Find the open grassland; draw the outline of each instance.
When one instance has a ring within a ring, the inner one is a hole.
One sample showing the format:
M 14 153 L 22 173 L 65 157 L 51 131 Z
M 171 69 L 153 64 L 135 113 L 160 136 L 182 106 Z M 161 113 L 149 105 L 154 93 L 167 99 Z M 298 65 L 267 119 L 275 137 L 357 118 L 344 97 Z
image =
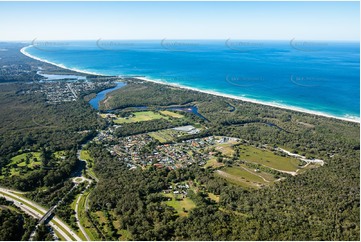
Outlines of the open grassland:
M 220 198 L 220 196 L 218 195 L 216 195 L 212 193 L 208 193 L 209 198 L 214 201 L 218 203 Z
M 75 197 L 73 201 L 70 205 L 71 209 L 75 211 L 76 204 L 76 200 L 77 201 L 79 196 L 81 195 L 79 194 L 76 196 Z M 86 238 L 80 229 L 76 229 L 78 230 L 76 231 L 78 236 L 84 241 L 86 241 Z M 78 209 L 79 209 L 79 205 L 78 204 Z M 78 214 L 79 218 L 81 217 Z M 77 211 L 79 212 L 81 210 Z
M 164 111 L 160 111 L 161 114 L 169 116 L 175 118 L 182 118 L 185 116 L 171 111 L 166 110 Z
M 118 233 L 122 236 L 118 239 L 121 241 L 129 241 L 133 240 L 130 232 L 126 230 L 122 229 L 124 230 L 117 230 L 119 231 Z M 115 224 L 117 223 L 115 222 L 112 223 Z M 115 226 L 117 225 L 113 225 Z
M 11 158 L 11 164 L 10 162 L 9 166 L 16 164 L 18 165 L 16 166 L 22 167 L 26 166 L 30 168 L 32 168 L 36 165 L 40 165 L 41 164 L 40 159 L 40 152 L 27 152 L 29 153 L 24 153 Z M 27 156 L 28 158 L 29 164 L 26 164 L 25 160 L 26 162 Z
M 133 115 L 134 115 L 133 117 L 125 118 L 119 118 L 114 120 L 114 123 L 118 124 L 127 123 L 139 122 L 146 121 L 154 120 L 159 119 L 167 119 L 169 118 L 158 113 L 151 111 L 142 111 L 140 112 L 134 112 Z
M 254 174 L 253 174 L 246 170 L 240 167 L 226 167 L 221 170 L 217 170 L 217 175 L 225 179 L 231 183 L 247 188 L 258 188 L 262 186 L 268 184 L 262 178 Z
M 54 157 L 57 159 L 61 159 L 66 157 L 66 155 L 65 151 L 57 151 L 53 153 Z
M 148 135 L 162 143 L 164 143 L 171 142 L 175 140 L 176 139 L 174 138 L 179 136 L 179 132 L 172 129 L 164 129 L 166 130 L 161 130 L 154 132 L 152 132 L 148 133 Z
M 79 214 L 78 214 L 80 222 L 83 226 L 85 231 L 92 241 L 96 241 L 100 239 L 97 231 L 94 227 L 86 214 L 85 205 L 87 196 L 89 195 L 89 192 L 85 192 L 83 196 L 81 198 L 79 202 L 78 207 Z M 74 207 L 75 209 L 75 204 Z
M 33 170 L 37 169 L 41 167 L 40 154 L 40 152 L 28 152 L 13 157 L 11 158 L 11 162 L 7 165 L 6 166 L 6 171 L 7 169 L 6 175 L 4 171 L 4 175 L 0 176 L 1 179 L 5 176 L 18 176 L 18 175 L 22 174 L 22 175 L 31 170 Z
M 80 157 L 81 160 L 86 160 L 88 164 L 88 166 L 87 173 L 93 178 L 97 177 L 96 176 L 93 170 L 93 166 L 94 160 L 90 155 L 88 150 L 83 150 L 85 149 L 81 150 Z
M 257 163 L 270 168 L 281 171 L 294 172 L 296 172 L 299 168 L 298 164 L 301 162 L 298 159 L 290 157 L 284 157 L 276 155 L 270 151 L 268 150 L 259 149 L 251 146 L 240 145 L 240 159 L 249 162 Z
M 216 145 L 216 150 L 221 152 L 224 155 L 230 157 L 233 155 L 234 151 L 233 146 L 235 145 L 232 143 L 227 143 L 223 144 L 220 144 Z
M 114 211 L 109 211 L 109 215 L 110 213 L 113 219 L 112 222 L 111 220 L 113 226 L 116 231 L 116 233 L 119 237 L 119 240 L 122 241 L 129 241 L 133 240 L 129 231 L 125 229 L 121 229 L 121 221 L 119 217 L 118 217 Z
M 181 195 L 167 194 L 165 194 L 166 197 L 172 200 L 168 201 L 165 201 L 166 205 L 173 207 L 180 217 L 181 216 L 188 216 L 189 211 L 197 206 L 195 204 L 189 197 L 182 198 Z
M 171 141 L 173 138 L 170 136 L 160 132 L 150 132 L 152 133 L 148 133 L 148 135 L 162 143 L 165 143 Z
M 275 175 L 259 170 L 256 170 L 252 168 L 248 167 L 244 164 L 240 164 L 239 167 L 259 177 L 264 181 L 267 182 L 264 184 L 273 184 L 276 180 Z
M 97 215 L 99 223 L 102 224 L 106 224 L 107 222 L 107 218 L 105 216 L 103 211 L 98 211 L 94 213 Z
M 93 219 L 94 217 L 99 225 L 98 227 L 101 231 L 104 237 L 110 236 L 110 234 L 114 233 L 113 229 L 116 229 L 111 227 L 115 226 L 114 225 L 113 222 L 110 217 L 110 214 L 107 215 L 105 211 L 97 211 L 94 213 L 92 213 Z M 119 234 L 118 234 L 119 236 L 121 235 Z
M 81 150 L 80 157 L 80 159 L 85 160 L 91 162 L 93 162 L 93 160 L 91 156 L 89 155 L 89 151 L 87 150 Z
M 205 165 L 203 166 L 206 168 L 210 167 L 217 168 L 223 166 L 224 166 L 224 164 L 217 161 L 217 158 L 213 157 L 214 158 L 209 159 Z

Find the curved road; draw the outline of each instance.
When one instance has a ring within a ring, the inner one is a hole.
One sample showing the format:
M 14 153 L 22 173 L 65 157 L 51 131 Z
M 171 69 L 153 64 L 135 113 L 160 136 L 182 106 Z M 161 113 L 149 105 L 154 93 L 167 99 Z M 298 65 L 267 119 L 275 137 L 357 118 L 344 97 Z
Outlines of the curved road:
M 78 207 L 81 197 L 82 199 L 83 193 L 81 193 L 78 198 L 76 202 L 75 209 L 75 215 L 77 224 L 84 236 L 86 237 L 87 241 L 91 241 L 90 237 L 88 235 L 83 227 L 80 222 L 78 214 L 79 214 Z M 86 187 L 85 191 L 87 189 Z
M 13 193 L 8 189 L 0 188 L 0 196 L 2 196 L 6 198 L 6 199 L 14 202 L 14 204 L 30 215 L 39 219 L 45 214 L 47 213 L 47 209 L 44 208 L 40 206 L 32 201 L 25 198 L 19 196 Z M 68 241 L 74 241 L 74 239 L 77 241 L 82 241 L 82 240 L 69 226 L 64 223 L 59 219 L 55 217 L 54 216 L 51 220 L 52 220 L 58 224 L 58 225 L 57 225 L 51 221 L 49 223 L 49 225 L 60 234 Z M 69 233 L 72 237 L 71 239 L 68 235 Z M 30 203 L 31 206 L 26 205 Z M 64 232 L 65 229 L 67 233 Z M 58 226 L 59 224 L 61 228 Z

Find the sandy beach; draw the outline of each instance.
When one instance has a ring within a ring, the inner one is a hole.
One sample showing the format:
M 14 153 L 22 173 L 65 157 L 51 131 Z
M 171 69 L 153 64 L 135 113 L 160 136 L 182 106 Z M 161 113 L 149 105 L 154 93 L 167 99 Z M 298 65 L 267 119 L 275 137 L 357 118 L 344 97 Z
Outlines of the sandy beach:
M 93 75 L 104 76 L 106 75 L 98 74 L 98 73 L 81 70 L 74 68 L 69 68 L 61 64 L 54 63 L 40 58 L 34 56 L 26 52 L 26 49 L 30 47 L 32 45 L 24 47 L 20 50 L 21 53 L 30 58 L 46 63 L 56 66 L 60 68 L 61 68 L 73 71 L 84 74 L 89 75 Z
M 137 77 L 133 77 L 134 78 L 140 80 L 174 87 L 196 91 L 208 94 L 213 95 L 239 100 L 246 102 L 268 106 L 276 108 L 279 108 L 293 111 L 305 113 L 313 115 L 321 116 L 329 118 L 333 118 L 337 119 L 356 123 L 360 123 L 360 118 L 356 117 L 339 117 L 330 115 L 325 113 L 314 111 L 292 106 L 284 105 L 278 103 L 272 102 L 265 102 L 248 98 L 231 95 L 209 90 L 203 90 L 177 84 L 170 83 L 160 80 L 151 79 L 144 77 Z M 65 69 L 69 70 L 88 75 L 107 76 L 105 75 L 93 72 L 81 70 L 73 68 L 69 68 L 61 64 L 54 63 L 34 56 L 26 52 L 27 48 L 32 47 L 31 46 L 23 47 L 20 51 L 21 53 L 33 59 L 43 62 Z M 118 76 L 121 78 L 123 76 Z

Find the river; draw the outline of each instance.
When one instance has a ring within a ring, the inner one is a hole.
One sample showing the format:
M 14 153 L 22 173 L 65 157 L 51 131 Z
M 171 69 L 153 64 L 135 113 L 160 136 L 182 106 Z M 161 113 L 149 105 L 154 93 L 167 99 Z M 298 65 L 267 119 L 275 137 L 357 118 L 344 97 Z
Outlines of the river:
M 99 110 L 99 102 L 103 100 L 106 96 L 107 93 L 111 92 L 120 88 L 126 85 L 126 83 L 122 82 L 116 82 L 116 87 L 110 88 L 102 91 L 97 94 L 96 97 L 95 97 L 89 101 L 89 103 L 94 109 Z
M 126 83 L 122 82 L 116 82 L 117 86 L 112 88 L 107 89 L 100 92 L 92 99 L 89 102 L 94 109 L 99 110 L 99 102 L 105 99 L 106 98 L 106 94 L 113 91 L 118 89 L 126 85 Z M 208 119 L 207 119 L 198 112 L 198 108 L 195 106 L 175 106 L 166 108 L 164 108 L 168 110 L 179 111 L 188 112 L 192 113 L 201 118 L 204 120 L 209 121 Z M 136 107 L 131 107 L 136 109 L 145 110 L 149 108 L 146 106 L 134 106 Z M 112 112 L 114 110 L 108 110 L 108 112 Z

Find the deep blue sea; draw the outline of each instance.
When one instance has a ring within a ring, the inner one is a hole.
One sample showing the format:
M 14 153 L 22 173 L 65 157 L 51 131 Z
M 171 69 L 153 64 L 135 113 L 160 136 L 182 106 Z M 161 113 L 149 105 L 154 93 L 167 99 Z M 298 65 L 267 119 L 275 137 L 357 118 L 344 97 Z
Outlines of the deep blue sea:
M 250 100 L 259 101 L 264 103 L 328 115 L 335 117 L 360 120 L 360 51 L 358 42 L 306 41 L 293 40 L 289 41 L 217 40 L 212 41 L 184 40 L 169 40 L 135 41 L 127 40 L 119 41 L 101 40 L 96 41 L 54 42 L 35 42 L 24 51 L 33 56 L 69 68 L 106 75 L 133 76 L 141 76 L 154 80 L 197 89 L 209 92 L 214 92 Z

